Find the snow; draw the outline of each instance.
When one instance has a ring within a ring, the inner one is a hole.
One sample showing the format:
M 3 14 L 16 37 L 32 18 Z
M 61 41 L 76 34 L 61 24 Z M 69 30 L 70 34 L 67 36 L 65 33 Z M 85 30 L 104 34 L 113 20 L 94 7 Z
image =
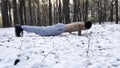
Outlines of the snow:
M 104 24 L 102 25 L 93 25 L 91 29 L 83 31 L 82 32 L 83 36 L 77 36 L 77 32 L 71 33 L 73 34 L 66 33 L 56 36 L 52 36 L 44 37 L 37 35 L 33 33 L 24 32 L 24 36 L 22 37 L 15 37 L 14 29 L 13 27 L 9 28 L 0 28 L 0 68 L 120 68 L 120 28 L 120 24 L 113 24 L 109 25 Z M 16 60 L 19 60 L 19 62 L 15 64 Z

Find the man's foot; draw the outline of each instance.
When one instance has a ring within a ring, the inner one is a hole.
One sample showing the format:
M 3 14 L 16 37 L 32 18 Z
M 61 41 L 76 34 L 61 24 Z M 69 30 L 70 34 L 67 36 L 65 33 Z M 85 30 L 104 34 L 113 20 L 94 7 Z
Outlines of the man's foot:
M 19 25 L 15 25 L 15 34 L 18 38 L 19 37 L 23 36 L 23 30 L 21 26 Z

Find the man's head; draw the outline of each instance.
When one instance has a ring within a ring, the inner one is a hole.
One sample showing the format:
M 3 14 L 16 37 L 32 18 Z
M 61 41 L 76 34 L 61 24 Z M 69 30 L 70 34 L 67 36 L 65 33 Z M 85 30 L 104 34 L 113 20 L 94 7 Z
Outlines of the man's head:
M 90 29 L 92 25 L 92 22 L 91 21 L 87 21 L 86 23 L 85 21 L 85 27 L 86 29 Z

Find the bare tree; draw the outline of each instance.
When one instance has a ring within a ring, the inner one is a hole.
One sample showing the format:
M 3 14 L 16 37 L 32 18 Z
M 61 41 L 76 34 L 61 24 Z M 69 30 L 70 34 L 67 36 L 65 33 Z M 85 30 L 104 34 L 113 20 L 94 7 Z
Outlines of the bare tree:
M 70 23 L 70 13 L 69 4 L 69 0 L 63 0 L 63 12 L 65 20 L 65 23 Z
M 3 27 L 9 27 L 10 25 L 8 12 L 8 0 L 2 0 L 2 7 L 1 5 L 2 11 L 2 19 Z
M 85 7 L 85 18 L 84 22 L 86 22 L 88 19 L 88 10 L 89 2 L 90 1 L 86 0 Z
M 34 0 L 35 4 L 37 5 L 36 12 L 37 16 L 36 14 L 36 21 L 37 19 L 36 23 L 38 27 L 39 26 L 41 25 L 40 18 L 41 20 L 40 15 L 41 17 L 40 13 L 40 9 L 41 11 L 40 6 L 40 0 Z
M 19 24 L 18 19 L 17 9 L 17 5 L 16 0 L 13 0 L 13 17 L 15 26 L 17 24 Z
M 20 22 L 22 25 L 25 24 L 26 17 L 25 19 L 24 15 L 25 17 L 25 0 L 19 0 L 20 4 L 19 8 L 20 12 Z
M 9 14 L 8 12 L 9 19 L 8 17 L 9 21 L 9 26 L 12 26 L 13 25 L 12 20 L 12 14 L 11 10 L 12 6 L 10 5 L 12 5 L 11 1 L 8 0 L 8 10 Z
M 101 1 L 99 0 L 97 0 L 97 5 L 98 17 L 98 21 L 100 25 L 102 21 L 101 16 Z
M 112 0 L 110 3 L 110 7 L 111 5 L 110 10 L 110 21 L 113 22 L 113 11 L 114 3 L 113 5 L 114 0 Z
M 62 13 L 61 4 L 61 0 L 59 0 L 58 12 L 59 16 L 59 21 L 57 22 L 62 22 Z
M 103 21 L 105 21 L 107 20 L 107 7 L 108 3 L 107 0 L 104 0 L 103 3 L 104 7 L 103 8 L 103 18 L 104 16 Z
M 83 0 L 82 5 L 82 16 L 84 22 L 85 19 L 85 0 Z
M 118 0 L 115 0 L 116 8 L 116 24 L 118 24 Z
M 51 0 L 49 0 L 49 24 L 52 25 L 52 7 Z
M 29 0 L 29 10 L 30 20 L 30 24 L 33 25 L 33 21 L 32 18 L 33 20 L 32 11 L 32 7 L 31 2 L 32 4 L 31 0 Z
M 79 21 L 79 15 L 80 11 L 79 4 L 80 6 L 79 1 L 80 0 L 73 0 L 74 4 L 74 8 L 73 19 L 74 23 L 75 21 Z

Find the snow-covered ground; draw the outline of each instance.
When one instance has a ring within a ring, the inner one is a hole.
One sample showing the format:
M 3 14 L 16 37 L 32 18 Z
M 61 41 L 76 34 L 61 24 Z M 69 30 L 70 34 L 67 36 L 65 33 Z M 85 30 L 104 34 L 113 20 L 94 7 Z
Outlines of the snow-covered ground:
M 93 25 L 91 29 L 84 31 L 81 33 L 85 35 L 83 36 L 77 36 L 77 32 L 71 33 L 73 34 L 65 33 L 64 33 L 58 36 L 56 36 L 42 37 L 33 33 L 30 33 L 24 32 L 24 36 L 22 37 L 15 37 L 14 32 L 14 28 L 0 28 L 0 68 L 120 68 L 120 25 L 114 24 L 113 24 L 111 25 Z

